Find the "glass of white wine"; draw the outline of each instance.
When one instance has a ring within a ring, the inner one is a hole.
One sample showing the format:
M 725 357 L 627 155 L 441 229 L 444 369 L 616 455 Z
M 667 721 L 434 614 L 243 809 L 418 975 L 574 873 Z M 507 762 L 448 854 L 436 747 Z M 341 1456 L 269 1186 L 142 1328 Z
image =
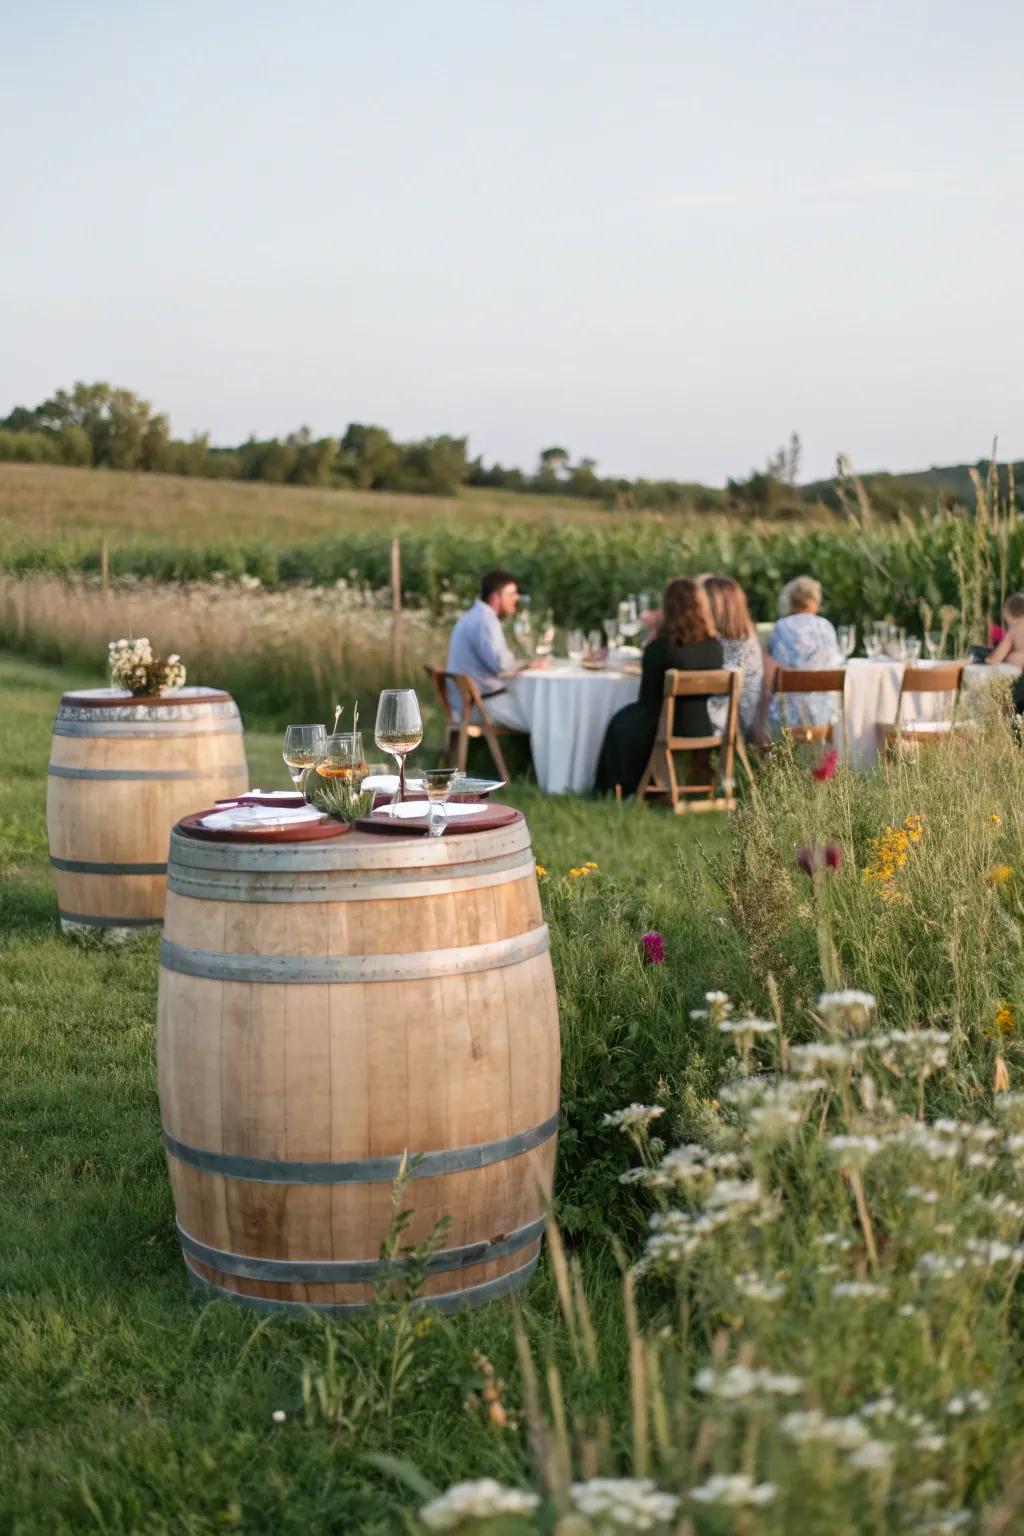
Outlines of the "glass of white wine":
M 326 730 L 323 724 L 304 724 L 300 725 L 289 725 L 286 729 L 282 755 L 295 788 L 299 788 L 303 773 L 317 762 L 322 755 L 326 740 Z
M 423 732 L 422 718 L 416 692 L 411 689 L 390 689 L 382 691 L 379 700 L 375 729 L 375 743 L 377 747 L 395 757 L 399 771 L 399 785 L 391 803 L 391 815 L 404 798 L 406 757 L 421 743 Z

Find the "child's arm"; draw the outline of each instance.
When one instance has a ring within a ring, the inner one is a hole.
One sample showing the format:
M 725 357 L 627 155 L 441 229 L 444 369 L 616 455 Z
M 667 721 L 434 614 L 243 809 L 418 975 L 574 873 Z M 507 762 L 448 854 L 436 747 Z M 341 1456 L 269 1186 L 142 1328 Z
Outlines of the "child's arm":
M 985 659 L 986 664 L 998 664 L 1005 661 L 1015 647 L 1015 627 L 1007 632 L 995 648 Z

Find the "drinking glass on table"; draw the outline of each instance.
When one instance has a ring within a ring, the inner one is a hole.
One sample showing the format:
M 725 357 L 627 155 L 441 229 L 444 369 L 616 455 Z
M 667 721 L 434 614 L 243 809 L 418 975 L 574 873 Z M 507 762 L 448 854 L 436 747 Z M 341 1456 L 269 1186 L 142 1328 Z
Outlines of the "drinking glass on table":
M 601 631 L 597 629 L 593 629 L 588 634 L 586 638 L 586 652 L 588 656 L 597 656 L 603 649 L 603 637 Z
M 880 656 L 883 647 L 881 638 L 876 630 L 873 630 L 864 636 L 864 647 L 866 656 L 870 659 L 876 659 Z
M 932 660 L 938 659 L 940 655 L 942 647 L 942 641 L 941 632 L 931 631 L 927 631 L 924 636 L 924 643 L 927 656 Z
M 290 725 L 286 729 L 282 755 L 296 791 L 299 787 L 303 773 L 317 762 L 326 741 L 326 730 L 323 724 Z
M 569 661 L 576 665 L 580 664 L 586 652 L 587 643 L 585 634 L 580 629 L 573 629 L 569 634 L 567 644 L 567 653 Z
M 375 729 L 375 745 L 394 757 L 399 768 L 399 783 L 391 804 L 391 815 L 395 814 L 397 806 L 402 803 L 404 795 L 406 757 L 421 743 L 423 732 L 422 719 L 416 693 L 411 689 L 391 689 L 382 691 L 379 701 Z
M 347 780 L 354 790 L 358 790 L 367 774 L 367 770 L 361 732 L 335 733 L 327 736 L 322 752 L 316 763 L 316 772 L 321 777 Z
M 550 656 L 553 650 L 556 631 L 552 612 L 549 610 L 546 614 L 535 647 L 535 654 L 537 658 L 544 658 Z
M 856 648 L 856 629 L 854 625 L 849 624 L 839 626 L 837 633 L 839 648 L 843 657 L 848 660 Z
M 428 816 L 428 832 L 430 836 L 441 836 L 447 825 L 447 815 L 445 805 L 454 789 L 463 776 L 462 772 L 457 768 L 444 767 L 425 770 L 423 775 L 427 799 L 429 803 Z
M 608 647 L 611 649 L 616 646 L 618 637 L 618 621 L 617 617 L 603 620 L 602 625 L 606 638 Z
M 921 641 L 915 637 L 906 637 L 903 642 L 903 653 L 904 659 L 912 663 L 920 659 L 921 653 Z

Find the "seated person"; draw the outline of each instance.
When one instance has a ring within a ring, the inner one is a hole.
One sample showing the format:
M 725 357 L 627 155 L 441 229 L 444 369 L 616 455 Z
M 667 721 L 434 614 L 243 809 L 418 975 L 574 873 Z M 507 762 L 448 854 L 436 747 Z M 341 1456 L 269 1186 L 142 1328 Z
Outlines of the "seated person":
M 1024 593 L 1014 593 L 1006 598 L 1003 614 L 1006 633 L 991 652 L 985 658 L 986 664 L 1008 664 L 1016 667 L 1022 675 L 1014 681 L 1013 694 L 1014 709 L 1019 714 L 1024 713 Z
M 451 634 L 446 668 L 448 672 L 467 675 L 475 681 L 484 700 L 487 713 L 492 722 L 514 730 L 526 731 L 527 725 L 518 701 L 507 689 L 507 681 L 525 668 L 545 666 L 543 658 L 531 663 L 520 662 L 509 647 L 501 622 L 515 614 L 520 594 L 515 579 L 508 571 L 497 569 L 486 573 L 481 580 L 480 596 L 455 625 Z M 461 717 L 461 699 L 454 683 L 448 682 L 449 696 L 456 719 Z
M 744 736 L 749 738 L 757 734 L 764 676 L 764 657 L 760 641 L 750 616 L 747 600 L 742 587 L 732 577 L 708 576 L 703 579 L 702 584 L 707 595 L 716 630 L 722 642 L 725 668 L 743 671 L 739 703 L 739 726 Z M 708 712 L 715 730 L 721 732 L 726 724 L 727 701 L 724 697 L 709 701 Z
M 660 631 L 644 650 L 639 701 L 618 711 L 609 723 L 598 766 L 596 791 L 612 794 L 619 786 L 624 795 L 635 794 L 653 749 L 664 697 L 665 675 L 668 670 L 717 670 L 723 666 L 723 651 L 704 590 L 690 578 L 676 578 L 667 583 L 662 602 Z M 695 696 L 675 700 L 674 734 L 693 736 L 714 735 L 705 696 Z
M 818 581 L 808 576 L 800 576 L 789 582 L 780 593 L 779 606 L 781 617 L 775 625 L 768 646 L 769 654 L 780 667 L 800 670 L 819 670 L 840 668 L 843 662 L 835 629 L 819 612 L 822 600 L 822 588 Z M 783 727 L 794 729 L 832 724 L 837 714 L 835 699 L 832 695 L 811 693 L 790 697 L 772 697 L 769 712 L 770 725 L 775 735 Z

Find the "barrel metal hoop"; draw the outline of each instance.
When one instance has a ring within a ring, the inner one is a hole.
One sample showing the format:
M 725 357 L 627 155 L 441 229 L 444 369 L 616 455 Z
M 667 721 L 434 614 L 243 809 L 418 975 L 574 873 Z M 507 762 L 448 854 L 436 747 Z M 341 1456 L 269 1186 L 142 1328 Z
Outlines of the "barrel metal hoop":
M 47 774 L 52 777 L 77 780 L 112 781 L 194 781 L 214 779 L 246 773 L 247 769 L 244 763 L 230 766 L 222 765 L 200 770 L 182 770 L 96 769 L 68 766 L 50 763 Z
M 292 1284 L 347 1283 L 375 1283 L 410 1272 L 412 1261 L 408 1258 L 338 1261 L 282 1260 L 239 1254 L 211 1247 L 189 1234 L 178 1221 L 178 1236 L 184 1252 L 219 1272 L 253 1280 Z M 425 1262 L 422 1270 L 427 1274 L 462 1270 L 500 1259 L 541 1238 L 546 1219 L 542 1217 L 499 1238 L 434 1251 Z
M 264 1298 L 235 1292 L 206 1279 L 193 1268 L 186 1255 L 185 1260 L 190 1285 L 250 1310 L 266 1313 L 308 1311 L 330 1317 L 349 1317 L 380 1312 L 379 1304 L 372 1302 L 326 1304 Z M 524 1286 L 536 1270 L 540 1256 L 539 1252 L 524 1265 L 494 1279 L 457 1291 L 413 1299 L 408 1305 L 419 1310 L 430 1310 L 449 1315 L 474 1308 L 512 1293 Z
M 367 844 L 346 838 L 288 844 L 240 844 L 192 837 L 175 828 L 171 832 L 171 863 L 177 871 L 207 869 L 219 872 L 298 873 L 314 874 L 338 871 L 363 873 L 367 867 Z M 376 838 L 372 854 L 373 871 L 382 877 L 398 874 L 405 878 L 422 869 L 441 879 L 454 867 L 465 866 L 469 839 L 393 839 L 383 835 Z M 472 867 L 483 870 L 491 861 L 530 849 L 529 830 L 524 820 L 496 830 L 470 834 L 472 846 L 479 853 Z
M 529 847 L 519 852 L 482 863 L 452 865 L 445 869 L 412 869 L 393 879 L 355 879 L 352 871 L 309 871 L 300 883 L 270 883 L 285 871 L 209 871 L 184 868 L 177 862 L 169 865 L 168 890 L 196 900 L 229 901 L 265 904 L 387 900 L 457 894 L 503 885 L 534 875 L 534 857 Z
M 400 954 L 317 956 L 281 954 L 238 954 L 186 947 L 165 938 L 161 942 L 160 962 L 166 969 L 195 977 L 228 982 L 313 985 L 404 981 L 440 978 L 495 969 L 518 964 L 545 953 L 549 948 L 549 930 L 545 923 L 525 933 L 506 939 L 473 945 Z
M 169 1155 L 202 1171 L 229 1178 L 271 1183 L 327 1185 L 373 1183 L 393 1183 L 405 1164 L 410 1179 L 428 1178 L 475 1170 L 525 1154 L 554 1137 L 558 1130 L 559 1114 L 557 1110 L 551 1117 L 529 1129 L 495 1141 L 425 1153 L 409 1168 L 413 1156 L 389 1156 L 337 1162 L 288 1161 L 228 1154 L 195 1147 L 181 1142 L 164 1129 L 163 1142 Z
M 51 855 L 50 862 L 55 870 L 76 874 L 137 876 L 166 874 L 167 864 L 158 862 L 140 863 L 117 863 L 59 858 Z
M 212 735 L 227 736 L 244 734 L 242 724 L 237 715 L 233 718 L 208 720 L 158 721 L 147 720 L 136 723 L 111 720 L 63 720 L 58 717 L 54 723 L 53 734 L 60 737 L 101 739 L 156 740 Z
M 59 909 L 59 914 L 62 924 L 79 927 L 129 928 L 136 929 L 162 926 L 164 920 L 160 917 L 144 917 L 103 916 L 92 914 L 85 914 Z

